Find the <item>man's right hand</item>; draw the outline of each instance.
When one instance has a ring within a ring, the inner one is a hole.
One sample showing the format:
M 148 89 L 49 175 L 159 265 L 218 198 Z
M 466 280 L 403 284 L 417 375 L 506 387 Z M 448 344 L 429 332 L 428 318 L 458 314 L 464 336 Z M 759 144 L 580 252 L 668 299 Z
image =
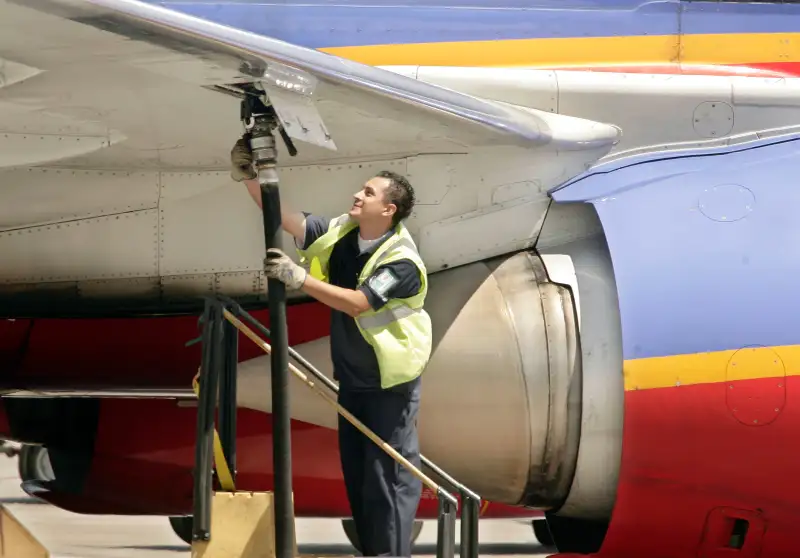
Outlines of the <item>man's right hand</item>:
M 253 155 L 248 143 L 244 138 L 240 138 L 233 147 L 231 153 L 231 178 L 235 181 L 240 182 L 247 180 L 256 178 L 257 174 L 253 166 Z

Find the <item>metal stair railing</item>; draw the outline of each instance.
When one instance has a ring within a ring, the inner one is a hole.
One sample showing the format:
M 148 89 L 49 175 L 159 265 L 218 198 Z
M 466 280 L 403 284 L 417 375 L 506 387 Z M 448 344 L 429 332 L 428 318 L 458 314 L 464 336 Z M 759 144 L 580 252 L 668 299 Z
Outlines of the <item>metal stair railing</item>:
M 202 322 L 202 355 L 199 379 L 195 484 L 194 489 L 194 518 L 193 537 L 197 540 L 210 540 L 210 510 L 212 493 L 214 422 L 217 394 L 219 398 L 220 441 L 222 456 L 218 456 L 217 471 L 221 468 L 234 480 L 236 473 L 236 371 L 238 351 L 238 335 L 240 331 L 269 355 L 273 348 L 242 321 L 247 321 L 263 336 L 271 338 L 270 331 L 228 296 L 207 297 Z M 304 383 L 322 397 L 352 424 L 435 493 L 438 499 L 437 558 L 453 558 L 455 549 L 455 523 L 458 507 L 457 498 L 412 464 L 345 409 L 327 392 L 293 364 L 289 362 L 289 370 Z M 460 495 L 462 504 L 460 558 L 478 558 L 478 527 L 481 501 L 479 496 L 421 454 L 421 463 L 444 481 L 450 490 Z M 333 393 L 338 394 L 338 386 L 289 346 L 289 355 Z

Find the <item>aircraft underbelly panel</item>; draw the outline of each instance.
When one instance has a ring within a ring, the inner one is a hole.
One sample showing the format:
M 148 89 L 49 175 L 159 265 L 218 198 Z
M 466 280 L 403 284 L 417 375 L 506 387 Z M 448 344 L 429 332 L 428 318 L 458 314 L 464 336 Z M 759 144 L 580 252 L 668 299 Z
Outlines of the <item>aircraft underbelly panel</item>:
M 623 131 L 621 139 L 611 151 L 617 153 L 680 141 L 702 141 L 733 136 L 745 132 L 800 123 L 800 79 L 793 78 L 704 75 L 684 75 L 614 72 L 596 72 L 565 69 L 549 70 L 538 68 L 495 68 L 467 67 L 395 66 L 388 69 L 442 86 L 449 87 L 487 98 L 533 107 L 540 110 L 605 121 L 620 127 Z
M 0 252 L 4 263 L 0 270 L 0 283 L 5 289 L 14 290 L 13 284 L 38 283 L 76 282 L 88 280 L 110 280 L 132 278 L 151 277 L 158 274 L 159 233 L 158 210 L 153 209 L 0 232 Z
M 234 282 L 222 278 L 243 273 L 254 279 L 263 275 L 263 237 L 260 211 L 242 184 L 231 181 L 229 171 L 80 170 L 63 167 L 0 170 L 0 193 L 13 202 L 0 208 L 0 223 L 7 231 L 0 233 L 4 283 L 0 290 L 10 293 L 38 291 L 40 283 L 74 282 L 73 288 L 57 292 L 89 300 L 97 290 L 81 286 L 86 282 L 105 281 L 104 298 L 112 297 L 115 284 L 122 299 L 138 292 L 145 303 L 169 302 L 173 294 L 221 292 L 234 296 L 265 296 L 265 285 Z M 292 165 L 292 159 L 280 170 L 283 206 L 330 217 L 346 213 L 359 186 L 382 169 L 406 174 L 418 193 L 414 214 L 406 222 L 431 273 L 526 248 L 535 241 L 550 203 L 546 191 L 583 168 L 583 154 L 568 151 L 555 158 L 548 153 L 523 154 L 513 150 L 492 149 L 468 154 L 435 154 L 362 160 L 333 165 Z M 141 290 L 127 283 L 133 278 L 161 284 L 164 288 Z M 147 234 L 131 232 L 130 224 L 149 220 Z M 284 233 L 283 246 L 296 259 L 293 238 Z M 101 221 L 104 233 L 85 237 L 84 232 Z M 116 271 L 111 270 L 121 255 L 110 259 L 108 254 L 131 254 Z M 44 257 L 51 252 L 59 257 Z
M 160 173 L 148 171 L 84 170 L 53 168 L 29 167 L 0 170 L 0 196 L 4 202 L 0 204 L 0 230 L 21 229 L 154 209 L 158 208 L 160 193 Z
M 712 76 L 684 76 L 676 80 L 674 76 L 639 74 L 586 75 L 592 73 L 558 71 L 559 111 L 578 116 L 601 113 L 607 115 L 608 121 L 618 124 L 624 131 L 622 140 L 616 145 L 614 151 L 622 151 L 639 146 L 658 144 L 691 139 L 702 139 L 727 135 L 733 124 L 725 119 L 719 124 L 716 117 L 697 110 L 706 103 L 722 103 L 733 104 L 731 79 Z
M 534 195 L 520 198 L 435 223 L 423 228 L 420 235 L 420 249 L 424 251 L 426 262 L 434 269 L 440 269 L 512 252 L 532 246 L 544 220 L 550 201 L 541 195 Z M 487 231 L 502 230 L 503 236 L 493 235 Z
M 414 68 L 414 76 L 420 80 L 461 91 L 467 91 L 471 94 L 522 106 L 526 106 L 553 113 L 564 112 L 559 110 L 559 97 L 558 72 L 546 70 L 519 68 L 443 67 L 419 66 Z M 397 72 L 409 72 L 405 67 L 386 67 Z

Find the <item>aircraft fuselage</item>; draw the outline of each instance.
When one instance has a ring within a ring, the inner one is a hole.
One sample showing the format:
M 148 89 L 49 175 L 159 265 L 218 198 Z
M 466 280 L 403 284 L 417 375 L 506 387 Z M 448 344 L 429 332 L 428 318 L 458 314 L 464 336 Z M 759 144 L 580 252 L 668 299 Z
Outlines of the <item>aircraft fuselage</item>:
M 598 556 L 720 556 L 744 540 L 743 552 L 770 558 L 790 553 L 799 491 L 790 477 L 795 458 L 785 439 L 800 423 L 791 403 L 798 345 L 790 280 L 796 273 L 793 243 L 800 229 L 788 213 L 793 197 L 795 129 L 773 144 L 752 146 L 765 130 L 800 124 L 800 3 L 603 0 L 467 1 L 455 2 L 220 2 L 151 2 L 194 16 L 388 70 L 395 74 L 520 109 L 541 123 L 542 144 L 528 149 L 471 144 L 464 136 L 424 133 L 426 122 L 356 107 L 345 114 L 319 103 L 338 147 L 336 154 L 303 144 L 296 159 L 282 151 L 279 162 L 285 204 L 331 216 L 345 212 L 358 185 L 382 167 L 408 174 L 418 193 L 418 207 L 408 225 L 431 272 L 430 307 L 437 344 L 426 378 L 422 433 L 425 454 L 495 502 L 546 509 L 560 550 L 598 551 Z M 143 50 L 141 60 L 123 55 L 127 42 L 78 27 L 98 43 L 78 41 L 68 52 L 69 34 L 23 34 L 27 10 L 0 0 L 0 13 L 13 23 L 0 36 L 0 214 L 0 300 L 10 321 L 0 331 L 3 389 L 45 392 L 68 403 L 35 404 L 23 397 L 4 401 L 6 435 L 33 442 L 50 439 L 66 464 L 80 462 L 83 485 L 64 478 L 49 496 L 79 509 L 81 489 L 125 484 L 138 454 L 156 455 L 166 439 L 115 447 L 109 432 L 127 425 L 119 405 L 79 402 L 75 395 L 153 397 L 188 391 L 200 350 L 177 345 L 197 336 L 193 320 L 169 314 L 198 314 L 202 294 L 225 293 L 262 309 L 266 300 L 260 213 L 242 186 L 228 178 L 228 151 L 240 132 L 238 99 L 192 82 L 197 60 L 151 51 L 145 35 L 115 27 Z M 290 341 L 329 374 L 326 309 L 300 298 L 290 312 Z M 250 347 L 241 354 L 239 401 L 248 412 L 269 413 L 267 360 Z M 312 433 L 336 427 L 332 412 L 297 385 L 293 392 L 293 418 Z M 79 415 L 96 421 L 66 447 L 54 439 L 55 426 L 35 413 L 53 417 Z M 151 400 L 140 405 L 149 412 L 186 416 Z M 89 502 L 92 512 L 113 513 L 120 502 Z M 186 476 L 185 452 L 164 458 Z M 100 342 L 97 352 L 82 354 L 72 341 Z M 747 145 L 743 156 L 727 144 Z

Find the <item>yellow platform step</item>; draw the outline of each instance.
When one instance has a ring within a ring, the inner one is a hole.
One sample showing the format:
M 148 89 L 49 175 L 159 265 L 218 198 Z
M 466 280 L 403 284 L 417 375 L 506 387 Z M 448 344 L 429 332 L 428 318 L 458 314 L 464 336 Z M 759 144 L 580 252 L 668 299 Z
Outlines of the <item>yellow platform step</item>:
M 211 509 L 211 541 L 193 541 L 191 554 L 192 558 L 275 558 L 274 501 L 272 492 L 217 492 L 212 496 Z M 296 539 L 293 554 L 297 555 Z
M 0 506 L 0 558 L 50 558 L 51 554 L 45 547 L 17 518 L 6 506 Z

